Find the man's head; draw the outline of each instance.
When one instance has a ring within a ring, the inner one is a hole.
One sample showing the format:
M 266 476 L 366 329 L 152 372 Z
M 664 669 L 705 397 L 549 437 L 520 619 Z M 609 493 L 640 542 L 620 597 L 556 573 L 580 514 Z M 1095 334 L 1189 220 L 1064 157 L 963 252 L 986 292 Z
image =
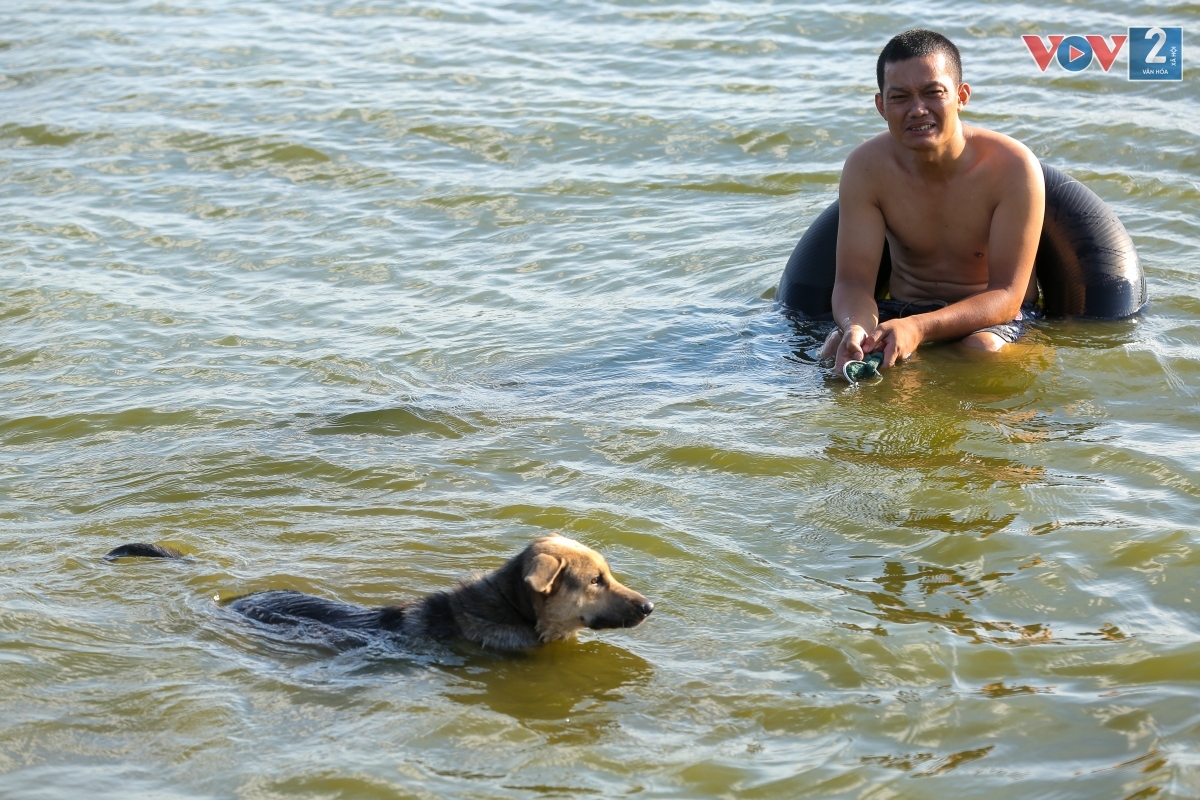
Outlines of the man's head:
M 962 82 L 961 58 L 958 48 L 946 37 L 936 32 L 924 29 L 912 29 L 896 35 L 884 47 L 877 60 L 877 81 L 881 94 L 884 90 L 885 71 L 888 64 L 940 54 L 945 56 L 950 75 L 954 80 L 956 89 Z
M 959 150 L 965 143 L 958 114 L 970 98 L 971 88 L 962 81 L 960 57 L 957 48 L 943 36 L 931 31 L 917 29 L 904 32 L 893 38 L 880 54 L 877 66 L 880 91 L 875 97 L 876 108 L 887 121 L 890 132 L 898 143 L 911 150 L 938 153 Z

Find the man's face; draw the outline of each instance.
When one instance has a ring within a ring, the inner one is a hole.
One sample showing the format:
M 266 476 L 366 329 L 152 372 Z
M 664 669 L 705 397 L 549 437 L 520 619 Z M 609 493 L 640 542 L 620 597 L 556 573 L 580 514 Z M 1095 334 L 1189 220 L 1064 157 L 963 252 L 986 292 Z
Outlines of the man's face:
M 970 87 L 965 83 L 956 86 L 945 55 L 939 53 L 934 55 L 885 64 L 883 93 L 875 95 L 876 108 L 886 120 L 891 134 L 902 145 L 913 150 L 936 150 L 951 140 L 959 129 L 958 113 L 970 97 Z

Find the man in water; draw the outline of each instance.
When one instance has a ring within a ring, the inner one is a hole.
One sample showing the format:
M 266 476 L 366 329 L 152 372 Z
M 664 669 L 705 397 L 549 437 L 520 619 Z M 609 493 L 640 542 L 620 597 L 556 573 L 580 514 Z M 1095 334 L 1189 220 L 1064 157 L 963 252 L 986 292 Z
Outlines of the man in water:
M 846 160 L 839 189 L 840 212 L 832 306 L 837 327 L 827 339 L 822 356 L 836 355 L 836 369 L 875 350 L 883 352 L 883 369 L 911 356 L 922 342 L 959 339 L 965 346 L 993 352 L 1018 339 L 1030 319 L 1036 318 L 1037 285 L 1032 271 L 1044 216 L 1045 192 L 1042 167 L 1028 148 L 1008 136 L 962 124 L 958 115 L 972 92 L 962 80 L 960 55 L 955 45 L 939 33 L 917 29 L 898 34 L 885 47 L 878 58 L 876 106 L 889 128 L 856 148 Z M 885 239 L 891 253 L 890 299 L 876 302 L 874 291 Z

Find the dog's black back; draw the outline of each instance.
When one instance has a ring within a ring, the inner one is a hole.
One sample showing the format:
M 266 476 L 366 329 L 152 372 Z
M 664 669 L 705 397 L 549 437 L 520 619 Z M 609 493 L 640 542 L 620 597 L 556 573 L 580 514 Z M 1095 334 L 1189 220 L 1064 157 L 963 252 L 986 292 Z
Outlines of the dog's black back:
M 405 622 L 406 605 L 402 605 L 368 608 L 289 590 L 274 590 L 251 593 L 234 599 L 225 608 L 261 622 L 271 624 L 295 624 L 305 621 L 317 622 L 334 628 L 365 631 L 401 633 Z

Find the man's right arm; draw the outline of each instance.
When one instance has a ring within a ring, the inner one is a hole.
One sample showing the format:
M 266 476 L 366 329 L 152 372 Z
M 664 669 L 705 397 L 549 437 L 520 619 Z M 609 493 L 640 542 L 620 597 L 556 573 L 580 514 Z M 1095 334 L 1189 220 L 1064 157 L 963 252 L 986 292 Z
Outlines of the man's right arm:
M 841 370 L 846 361 L 862 359 L 863 355 L 863 339 L 874 331 L 878 323 L 878 310 L 874 294 L 886 233 L 884 217 L 875 197 L 867 147 L 870 143 L 855 149 L 848 158 L 844 167 L 839 188 L 839 224 L 836 252 L 836 274 L 832 297 L 833 319 L 843 333 L 836 355 L 836 369 Z

